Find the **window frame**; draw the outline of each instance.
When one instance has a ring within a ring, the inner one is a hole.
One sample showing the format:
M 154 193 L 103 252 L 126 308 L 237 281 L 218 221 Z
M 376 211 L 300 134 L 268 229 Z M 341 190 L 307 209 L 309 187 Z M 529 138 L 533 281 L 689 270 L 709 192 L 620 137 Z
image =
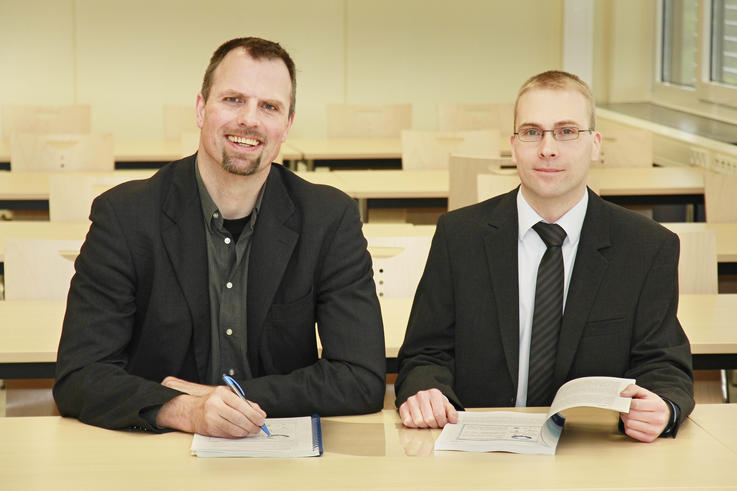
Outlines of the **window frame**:
M 657 0 L 656 20 L 655 59 L 653 78 L 653 94 L 654 98 L 679 106 L 697 107 L 701 112 L 709 110 L 704 106 L 716 104 L 732 110 L 737 109 L 737 88 L 717 82 L 711 80 L 711 28 L 712 0 L 698 0 L 699 27 L 698 32 L 698 39 L 699 53 L 697 59 L 696 81 L 694 87 L 690 87 L 668 83 L 662 79 L 663 51 L 663 22 L 664 0 Z

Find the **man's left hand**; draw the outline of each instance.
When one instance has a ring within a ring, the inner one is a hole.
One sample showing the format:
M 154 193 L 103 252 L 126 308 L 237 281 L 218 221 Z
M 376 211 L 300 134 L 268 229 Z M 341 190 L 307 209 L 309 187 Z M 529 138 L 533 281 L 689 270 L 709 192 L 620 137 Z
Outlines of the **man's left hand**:
M 629 413 L 620 413 L 624 425 L 625 433 L 632 438 L 648 443 L 656 440 L 666 427 L 670 418 L 670 409 L 667 403 L 658 395 L 635 384 L 631 384 L 620 393 L 621 397 L 631 397 L 632 399 Z

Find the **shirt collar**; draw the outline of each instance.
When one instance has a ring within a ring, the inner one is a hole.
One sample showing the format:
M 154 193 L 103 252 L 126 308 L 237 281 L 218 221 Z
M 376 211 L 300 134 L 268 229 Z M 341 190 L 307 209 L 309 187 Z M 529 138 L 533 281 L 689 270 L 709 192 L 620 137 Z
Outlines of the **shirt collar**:
M 586 214 L 588 202 L 588 189 L 577 203 L 555 222 L 565 230 L 566 234 L 566 239 L 572 244 L 576 244 L 579 240 L 584 219 Z M 526 201 L 523 196 L 520 188 L 517 192 L 518 230 L 519 240 L 523 240 L 525 235 L 532 229 L 532 226 L 541 221 L 545 221 Z
M 201 205 L 204 219 L 206 227 L 210 228 L 212 226 L 219 230 L 223 229 L 223 217 L 214 201 L 212 199 L 206 187 L 199 171 L 197 157 L 195 157 L 195 175 L 200 197 Z M 248 225 L 251 230 L 255 227 L 255 223 L 258 216 L 262 202 L 265 189 L 267 183 L 265 181 L 260 190 L 250 216 L 249 225 Z

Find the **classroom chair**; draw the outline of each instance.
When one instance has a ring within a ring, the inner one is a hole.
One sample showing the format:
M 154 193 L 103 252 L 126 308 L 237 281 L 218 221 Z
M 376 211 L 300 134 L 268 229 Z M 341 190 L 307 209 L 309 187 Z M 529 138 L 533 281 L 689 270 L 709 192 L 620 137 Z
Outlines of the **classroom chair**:
M 411 236 L 367 236 L 368 247 L 373 263 L 374 279 L 379 297 L 413 297 L 421 277 L 429 251 L 432 237 L 431 235 L 413 235 Z
M 74 272 L 73 262 L 78 254 L 83 240 L 54 240 L 6 238 L 4 263 L 5 273 L 5 300 L 66 300 L 71 278 Z M 40 416 L 59 415 L 51 391 L 53 381 L 49 379 L 34 379 L 32 380 L 7 380 L 6 385 L 6 416 Z
M 39 134 L 14 132 L 11 137 L 10 158 L 10 163 L 12 172 L 31 171 L 76 171 L 89 170 L 112 171 L 115 167 L 112 134 Z
M 705 214 L 707 222 L 737 222 L 737 200 L 734 199 L 737 195 L 737 175 L 720 174 L 712 172 L 706 171 L 704 173 Z
M 200 133 L 196 123 L 196 108 L 194 104 L 188 105 L 179 105 L 165 104 L 162 108 L 163 124 L 164 138 L 168 140 L 178 140 L 186 133 Z
M 611 127 L 601 132 L 602 138 L 600 157 L 599 161 L 591 163 L 593 167 L 652 167 L 654 159 L 653 140 L 653 134 L 647 130 L 621 127 Z
M 474 157 L 499 158 L 499 130 L 491 130 L 461 131 L 447 132 L 416 131 L 406 130 L 401 132 L 402 169 L 448 169 L 451 154 Z
M 400 136 L 400 131 L 412 128 L 412 104 L 361 105 L 347 104 L 329 104 L 326 106 L 327 132 L 328 138 L 339 138 L 356 137 L 360 138 L 373 137 L 395 138 Z
M 499 195 L 504 194 L 516 188 L 521 183 L 515 169 L 496 172 L 498 173 L 479 174 L 477 177 L 477 203 Z
M 4 140 L 10 140 L 12 132 L 49 134 L 58 133 L 89 133 L 91 129 L 91 110 L 90 105 L 83 104 L 67 105 L 18 105 L 11 104 L 2 106 L 2 136 Z
M 477 175 L 482 174 L 499 172 L 503 166 L 511 166 L 511 159 L 501 159 L 478 157 L 471 157 L 452 154 L 449 158 L 449 184 L 448 211 L 454 210 L 462 207 L 477 203 L 477 198 L 478 194 L 477 187 Z
M 449 103 L 439 103 L 437 108 L 438 126 L 439 131 L 466 131 L 470 130 L 497 129 L 502 135 L 507 134 L 511 135 L 514 130 L 514 103 L 487 103 L 471 104 Z
M 112 175 L 91 175 L 71 173 L 67 174 L 49 174 L 49 220 L 56 222 L 83 222 L 88 220 L 94 198 L 109 189 L 132 178 L 128 176 Z

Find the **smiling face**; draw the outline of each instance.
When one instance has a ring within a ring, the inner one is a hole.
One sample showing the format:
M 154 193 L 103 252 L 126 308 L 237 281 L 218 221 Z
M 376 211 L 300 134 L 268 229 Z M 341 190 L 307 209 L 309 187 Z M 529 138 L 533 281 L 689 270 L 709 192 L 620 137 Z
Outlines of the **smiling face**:
M 599 132 L 581 132 L 576 140 L 558 141 L 547 131 L 540 142 L 521 142 L 518 137 L 512 136 L 512 160 L 516 164 L 521 183 L 521 190 L 526 201 L 542 216 L 547 219 L 551 216 L 560 217 L 581 199 L 585 191 L 590 162 L 598 159 L 601 140 Z M 515 132 L 530 126 L 546 130 L 572 126 L 582 129 L 590 129 L 591 110 L 585 97 L 574 88 L 564 89 L 534 88 L 523 93 L 518 99 Z
M 206 101 L 200 93 L 197 98 L 197 123 L 201 130 L 198 158 L 203 165 L 215 165 L 232 174 L 247 176 L 262 172 L 268 172 L 271 163 L 279 153 L 280 146 L 286 139 L 293 120 L 289 115 L 291 92 L 291 80 L 286 66 L 281 59 L 254 59 L 241 47 L 229 52 L 215 70 L 209 94 Z

